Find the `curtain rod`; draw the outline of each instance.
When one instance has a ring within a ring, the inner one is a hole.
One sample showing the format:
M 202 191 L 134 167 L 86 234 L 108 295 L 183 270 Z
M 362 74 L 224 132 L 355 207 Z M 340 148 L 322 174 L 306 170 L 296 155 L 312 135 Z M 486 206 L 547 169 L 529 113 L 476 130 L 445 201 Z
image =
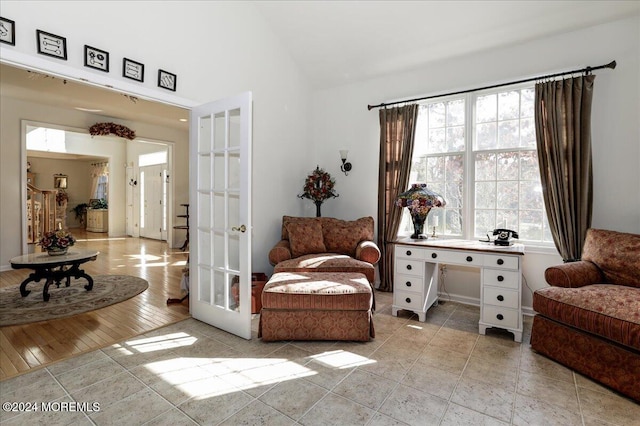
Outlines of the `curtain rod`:
M 540 76 L 514 81 L 476 88 L 441 94 L 404 100 L 385 103 L 381 103 L 377 105 L 367 105 L 368 110 L 393 105 L 430 99 L 468 93 L 477 91 L 491 89 L 511 85 L 561 76 L 579 73 L 583 73 L 589 74 L 593 71 L 606 68 L 615 69 L 617 64 L 614 59 L 611 63 L 593 67 L 588 66 L 584 68 L 575 70 Z

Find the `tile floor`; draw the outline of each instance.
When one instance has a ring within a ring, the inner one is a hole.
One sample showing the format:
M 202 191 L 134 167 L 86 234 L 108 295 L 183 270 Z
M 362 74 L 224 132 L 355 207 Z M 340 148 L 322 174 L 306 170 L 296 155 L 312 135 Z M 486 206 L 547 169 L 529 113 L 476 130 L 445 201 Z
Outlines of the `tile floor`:
M 397 318 L 390 315 L 391 294 L 377 293 L 378 312 L 374 316 L 376 339 L 366 343 L 340 342 L 296 342 L 264 343 L 257 339 L 246 341 L 192 319 L 175 324 L 119 344 L 70 359 L 0 383 L 1 402 L 52 402 L 48 407 L 65 411 L 0 412 L 0 424 L 186 425 L 190 424 L 261 425 L 399 425 L 403 424 L 436 425 L 640 425 L 640 405 L 613 392 L 533 352 L 528 345 L 532 319 L 526 318 L 524 344 L 514 343 L 510 333 L 490 329 L 485 337 L 476 333 L 480 309 L 450 302 L 442 303 L 429 311 L 426 324 L 418 322 L 416 316 L 403 310 Z

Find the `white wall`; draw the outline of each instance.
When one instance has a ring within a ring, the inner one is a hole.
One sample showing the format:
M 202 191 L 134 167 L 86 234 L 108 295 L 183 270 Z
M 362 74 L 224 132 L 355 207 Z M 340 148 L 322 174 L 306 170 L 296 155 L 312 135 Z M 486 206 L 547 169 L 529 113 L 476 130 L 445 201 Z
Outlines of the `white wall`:
M 176 97 L 202 103 L 250 90 L 253 94 L 253 270 L 271 273 L 267 257 L 268 249 L 279 239 L 281 215 L 301 213 L 296 195 L 302 183 L 290 177 L 304 174 L 306 168 L 300 161 L 290 161 L 308 155 L 307 127 L 309 86 L 297 67 L 252 5 L 242 2 L 60 2 L 2 1 L 2 16 L 16 21 L 16 47 L 0 45 L 0 55 L 9 50 L 30 60 L 37 59 L 51 64 L 51 69 L 62 69 L 66 75 L 75 76 L 91 73 L 93 81 L 109 84 L 117 88 L 130 87 L 132 83 L 120 76 L 120 66 L 123 56 L 145 63 L 146 77 L 138 92 L 153 98 L 155 93 L 167 92 L 155 87 L 158 67 L 178 75 Z M 14 120 L 6 122 L 3 116 L 1 144 L 0 199 L 2 206 L 0 216 L 0 265 L 7 265 L 10 258 L 20 253 L 19 216 L 7 213 L 5 206 L 19 204 L 19 154 L 17 133 L 5 136 L 5 126 L 20 126 Z M 67 38 L 69 58 L 66 62 L 36 54 L 35 29 L 41 29 Z M 82 50 L 85 43 L 110 52 L 112 64 L 109 75 L 83 67 Z M 176 150 L 176 172 L 187 174 L 188 149 Z M 187 202 L 188 181 L 175 182 L 175 204 Z M 155 137 L 137 128 L 139 137 Z M 158 135 L 155 139 L 168 139 Z M 181 154 L 185 160 L 179 164 Z
M 307 162 L 308 169 L 317 163 L 338 178 L 336 188 L 341 196 L 326 203 L 326 215 L 349 218 L 375 214 L 377 206 L 377 184 L 379 141 L 378 109 L 367 111 L 367 105 L 488 85 L 527 77 L 607 63 L 614 59 L 619 63 L 616 69 L 596 72 L 592 117 L 592 132 L 594 187 L 593 227 L 640 233 L 640 131 L 638 125 L 640 114 L 640 16 L 636 15 L 628 19 L 513 46 L 430 64 L 422 68 L 393 76 L 313 92 L 310 136 L 315 153 Z M 546 267 L 562 262 L 557 254 L 542 254 L 529 251 L 524 258 L 524 273 L 529 287 L 533 290 L 546 286 L 543 275 Z M 478 299 L 479 273 L 450 268 L 447 278 L 448 293 Z M 353 169 L 347 177 L 340 173 L 338 149 L 349 148 Z M 523 306 L 531 306 L 531 290 L 523 288 Z

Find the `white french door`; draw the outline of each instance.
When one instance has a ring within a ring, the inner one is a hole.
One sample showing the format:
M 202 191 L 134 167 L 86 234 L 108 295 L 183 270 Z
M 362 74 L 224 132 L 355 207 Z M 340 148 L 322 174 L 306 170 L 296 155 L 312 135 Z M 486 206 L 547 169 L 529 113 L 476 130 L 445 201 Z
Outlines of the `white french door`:
M 251 156 L 252 96 L 250 91 L 240 95 L 206 104 L 192 109 L 190 123 L 190 205 L 191 230 L 190 235 L 190 310 L 193 317 L 246 339 L 251 339 Z M 238 290 L 239 300 L 235 300 L 233 288 Z

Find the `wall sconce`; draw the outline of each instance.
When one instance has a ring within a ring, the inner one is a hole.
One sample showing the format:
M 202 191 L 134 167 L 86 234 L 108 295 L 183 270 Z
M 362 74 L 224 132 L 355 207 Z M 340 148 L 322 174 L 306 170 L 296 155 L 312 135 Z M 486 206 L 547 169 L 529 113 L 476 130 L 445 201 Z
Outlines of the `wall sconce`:
M 347 163 L 347 158 L 348 150 L 339 150 L 342 163 L 341 167 L 341 171 L 347 176 L 348 176 L 348 172 L 352 170 L 352 164 L 348 162 Z
M 135 180 L 132 178 L 131 177 L 129 184 L 131 186 L 136 186 L 137 184 L 137 180 Z

